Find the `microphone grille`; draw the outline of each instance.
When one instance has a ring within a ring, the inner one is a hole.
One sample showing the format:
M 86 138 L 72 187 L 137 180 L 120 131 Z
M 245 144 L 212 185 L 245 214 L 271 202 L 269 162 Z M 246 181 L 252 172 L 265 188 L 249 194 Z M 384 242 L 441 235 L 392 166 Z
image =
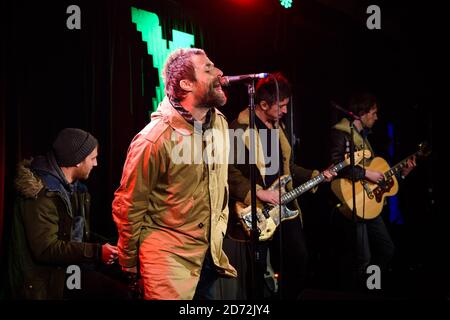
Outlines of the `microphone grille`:
M 221 86 L 229 86 L 230 84 L 230 82 L 227 76 L 221 76 L 223 77 L 219 77 L 219 81 Z

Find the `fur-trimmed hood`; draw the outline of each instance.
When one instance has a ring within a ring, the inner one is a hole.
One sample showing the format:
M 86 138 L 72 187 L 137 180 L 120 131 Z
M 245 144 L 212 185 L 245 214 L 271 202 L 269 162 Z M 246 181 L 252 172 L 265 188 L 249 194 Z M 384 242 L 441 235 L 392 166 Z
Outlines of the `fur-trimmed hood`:
M 31 164 L 33 159 L 26 159 L 18 164 L 17 169 L 17 175 L 14 182 L 16 190 L 22 195 L 27 198 L 36 198 L 38 194 L 44 187 L 42 180 L 36 175 L 32 172 L 31 168 Z
M 69 184 L 61 170 L 57 164 L 53 155 L 50 151 L 46 156 L 40 156 L 20 162 L 17 169 L 17 175 L 15 179 L 15 188 L 21 195 L 27 198 L 36 198 L 39 192 L 44 188 L 45 188 L 49 191 L 61 193 L 64 199 L 69 203 L 68 193 L 76 189 L 83 192 L 85 187 L 81 184 L 76 182 L 72 185 Z
M 46 155 L 21 161 L 17 166 L 17 172 L 15 180 L 16 194 L 13 211 L 11 215 L 11 239 L 7 262 L 11 295 L 12 299 L 62 299 L 64 290 L 66 265 L 79 265 L 83 263 L 96 263 L 101 261 L 101 244 L 89 242 L 89 235 L 90 197 L 88 193 L 69 193 L 66 179 L 50 153 Z M 75 191 L 79 190 L 77 182 L 68 186 Z

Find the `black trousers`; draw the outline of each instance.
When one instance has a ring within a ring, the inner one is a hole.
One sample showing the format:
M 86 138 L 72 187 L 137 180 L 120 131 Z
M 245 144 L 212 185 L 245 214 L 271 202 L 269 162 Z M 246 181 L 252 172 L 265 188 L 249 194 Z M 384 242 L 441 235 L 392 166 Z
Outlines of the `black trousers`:
M 255 267 L 255 284 L 251 283 L 252 264 L 248 263 L 248 293 L 249 297 L 256 296 L 255 299 L 268 298 L 267 294 L 268 290 L 264 275 L 267 269 L 267 252 L 270 251 L 270 262 L 274 270 L 279 276 L 278 278 L 279 282 L 278 293 L 271 298 L 286 300 L 293 300 L 298 299 L 301 293 L 305 288 L 307 275 L 308 254 L 300 219 L 301 218 L 297 217 L 293 219 L 283 221 L 276 231 L 272 239 L 268 241 L 259 242 L 256 249 L 258 257 Z M 249 262 L 252 259 L 251 250 L 247 250 Z
M 388 268 L 389 263 L 394 255 L 395 247 L 381 215 L 372 220 L 354 222 L 342 217 L 336 218 L 337 226 L 337 240 L 334 244 L 338 246 L 337 251 L 340 252 L 338 264 L 339 266 L 339 285 L 341 289 L 350 290 L 362 291 L 366 290 L 366 283 L 367 275 L 366 270 L 369 265 L 376 265 L 380 268 L 382 275 Z
M 193 300 L 213 300 L 217 299 L 214 289 L 214 285 L 219 278 L 219 275 L 215 266 L 209 249 L 208 248 L 203 264 L 199 281 L 197 285 Z
M 69 289 L 65 282 L 64 291 L 64 299 L 73 300 L 103 300 L 107 299 L 120 300 L 127 300 L 132 298 L 132 294 L 129 290 L 128 285 L 125 279 L 121 279 L 122 275 L 118 265 L 116 263 L 115 266 L 103 267 L 87 265 L 81 265 L 81 289 Z M 66 283 L 67 281 L 67 275 L 66 277 Z

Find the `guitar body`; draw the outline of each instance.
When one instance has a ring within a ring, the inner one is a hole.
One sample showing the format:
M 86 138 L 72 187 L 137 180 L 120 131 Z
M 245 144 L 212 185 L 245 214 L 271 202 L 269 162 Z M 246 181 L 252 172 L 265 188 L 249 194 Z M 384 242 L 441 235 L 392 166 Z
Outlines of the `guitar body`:
M 260 241 L 265 241 L 270 239 L 273 235 L 280 222 L 285 220 L 294 218 L 299 215 L 299 210 L 291 210 L 285 205 L 281 205 L 281 221 L 280 220 L 280 205 L 263 204 L 257 200 L 257 228 L 260 233 L 259 238 Z M 241 202 L 236 202 L 235 210 L 247 235 L 250 236 L 251 228 L 251 206 L 247 206 Z M 282 196 L 286 191 L 285 186 L 291 179 L 290 175 L 285 175 L 280 178 L 280 184 L 276 180 L 269 188 L 269 190 L 277 190 L 281 189 Z
M 257 207 L 256 211 L 257 221 L 257 229 L 259 233 L 259 240 L 264 241 L 270 239 L 273 235 L 276 229 L 282 221 L 295 218 L 299 215 L 299 210 L 291 210 L 286 205 L 305 192 L 310 190 L 327 179 L 322 172 L 296 188 L 287 192 L 286 187 L 287 183 L 293 178 L 289 175 L 285 175 L 280 178 L 280 182 L 276 181 L 267 189 L 276 191 L 280 190 L 281 196 L 281 205 L 263 204 L 257 200 Z M 243 230 L 247 237 L 250 236 L 252 228 L 251 206 L 247 206 L 241 202 L 236 202 L 235 206 L 235 210 L 236 215 L 232 215 L 230 220 L 233 227 L 236 223 L 235 219 L 243 226 Z M 371 153 L 367 150 L 361 150 L 354 153 L 355 163 L 359 163 L 364 158 L 371 158 Z M 348 155 L 345 160 L 329 168 L 330 172 L 337 172 L 348 165 L 350 162 Z M 229 230 L 230 237 L 239 241 L 245 241 L 241 235 L 234 231 Z
M 395 195 L 398 191 L 398 182 L 395 176 L 392 176 L 379 185 L 366 181 L 358 181 L 355 183 L 356 205 L 356 215 L 359 220 L 368 220 L 376 218 L 382 211 L 384 203 L 386 197 Z M 338 197 L 342 204 L 339 208 L 340 212 L 350 219 L 352 219 L 353 200 L 352 195 L 352 182 L 348 179 L 339 178 L 332 181 L 331 188 L 334 194 Z M 384 159 L 377 157 L 371 161 L 370 165 L 365 168 L 369 169 L 384 172 L 388 171 L 390 168 L 388 163 Z

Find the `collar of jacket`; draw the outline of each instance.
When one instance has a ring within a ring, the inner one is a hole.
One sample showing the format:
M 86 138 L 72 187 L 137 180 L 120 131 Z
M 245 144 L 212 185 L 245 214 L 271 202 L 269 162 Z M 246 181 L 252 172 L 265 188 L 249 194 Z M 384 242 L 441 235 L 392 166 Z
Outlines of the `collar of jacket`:
M 237 121 L 240 124 L 245 125 L 249 125 L 249 111 L 248 107 L 239 113 L 239 115 Z M 285 129 L 285 127 L 282 121 L 281 120 L 277 122 L 281 128 Z M 274 123 L 274 130 L 275 129 L 278 127 L 275 127 L 276 123 Z M 256 113 L 255 116 L 256 117 L 257 117 Z
M 335 125 L 334 126 L 335 129 L 345 132 L 348 134 L 350 134 L 350 121 L 346 118 L 344 118 Z M 372 129 L 370 128 L 363 127 L 363 128 L 360 132 L 355 126 L 355 130 L 354 131 L 362 137 L 360 138 L 367 138 L 368 135 L 372 133 Z
M 290 169 L 291 147 L 286 136 L 284 132 L 284 127 L 283 122 L 279 121 L 280 128 L 275 128 L 270 130 L 279 129 L 279 142 L 281 147 L 283 158 L 283 170 L 284 174 L 290 174 Z M 256 166 L 265 184 L 266 166 L 262 144 L 257 129 L 255 132 L 255 137 L 257 142 L 255 146 L 256 148 Z M 248 128 L 249 124 L 249 111 L 246 107 L 239 115 L 237 121 L 241 125 L 246 126 L 245 132 L 243 137 L 245 146 L 250 150 L 249 139 L 249 132 Z
M 194 126 L 185 120 L 181 114 L 172 106 L 167 96 L 166 96 L 160 104 L 157 110 L 151 116 L 151 120 L 161 119 L 177 132 L 184 136 L 191 136 L 194 132 Z M 212 108 L 211 121 L 212 127 L 215 120 L 216 114 L 225 118 L 223 114 L 215 108 Z M 202 134 L 202 126 L 200 125 L 198 129 L 201 130 L 197 132 L 197 128 L 195 128 L 197 133 Z
M 357 149 L 360 150 L 363 146 L 370 151 L 372 155 L 371 158 L 375 157 L 374 156 L 373 148 L 372 148 L 370 143 L 367 138 L 367 135 L 371 132 L 370 129 L 362 133 L 360 132 L 355 128 L 353 132 L 353 140 Z M 350 129 L 350 121 L 346 118 L 342 118 L 338 123 L 333 126 L 334 129 L 344 132 L 349 135 L 350 135 L 351 130 Z M 363 160 L 366 161 L 368 160 Z

